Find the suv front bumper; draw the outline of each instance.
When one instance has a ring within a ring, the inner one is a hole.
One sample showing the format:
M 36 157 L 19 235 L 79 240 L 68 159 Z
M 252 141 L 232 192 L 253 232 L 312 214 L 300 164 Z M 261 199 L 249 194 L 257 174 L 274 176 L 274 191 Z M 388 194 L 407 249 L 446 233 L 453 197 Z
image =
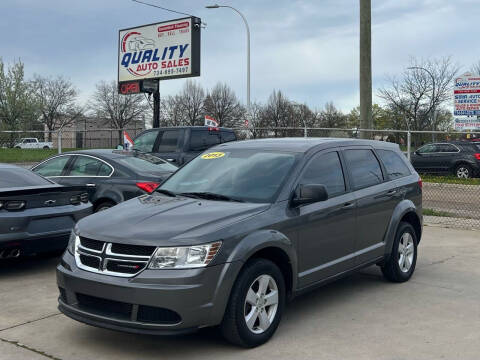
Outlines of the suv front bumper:
M 131 278 L 124 278 L 94 273 L 77 268 L 74 257 L 66 251 L 61 263 L 57 268 L 57 283 L 60 290 L 59 310 L 71 318 L 90 325 L 128 332 L 165 335 L 189 332 L 202 327 L 218 325 L 222 320 L 232 286 L 243 264 L 239 261 L 198 269 L 158 270 L 146 270 Z

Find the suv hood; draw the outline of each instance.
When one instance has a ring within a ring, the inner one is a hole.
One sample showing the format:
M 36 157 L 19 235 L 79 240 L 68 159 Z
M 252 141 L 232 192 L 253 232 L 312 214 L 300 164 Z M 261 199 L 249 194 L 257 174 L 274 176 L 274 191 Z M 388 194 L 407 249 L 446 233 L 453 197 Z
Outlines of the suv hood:
M 159 246 L 193 245 L 217 240 L 211 236 L 215 232 L 229 225 L 260 213 L 269 208 L 270 204 L 245 203 L 194 199 L 185 197 L 169 197 L 161 195 L 144 195 L 122 203 L 109 209 L 84 218 L 77 225 L 77 232 L 81 236 L 103 241 L 109 241 L 118 243 Z

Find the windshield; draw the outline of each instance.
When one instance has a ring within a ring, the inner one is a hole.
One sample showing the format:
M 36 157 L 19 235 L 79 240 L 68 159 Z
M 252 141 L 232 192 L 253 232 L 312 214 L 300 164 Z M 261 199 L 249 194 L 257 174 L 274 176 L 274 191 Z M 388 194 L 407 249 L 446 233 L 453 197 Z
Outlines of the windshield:
M 171 164 L 160 158 L 150 154 L 145 154 L 139 153 L 134 156 L 128 156 L 118 159 L 119 162 L 132 169 L 135 171 L 144 172 L 174 172 L 178 169 L 175 165 Z
M 293 166 L 296 160 L 297 155 L 292 153 L 271 152 L 254 150 L 242 150 L 238 149 L 221 152 L 207 152 L 199 156 L 186 165 L 166 181 L 159 189 L 177 193 L 205 193 L 216 194 L 226 197 L 249 202 L 272 202 Z

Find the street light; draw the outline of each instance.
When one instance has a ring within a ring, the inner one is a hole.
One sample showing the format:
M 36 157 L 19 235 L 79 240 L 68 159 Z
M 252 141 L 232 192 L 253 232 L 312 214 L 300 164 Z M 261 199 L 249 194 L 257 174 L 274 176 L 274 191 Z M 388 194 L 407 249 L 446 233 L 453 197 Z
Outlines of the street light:
M 249 26 L 245 17 L 240 11 L 235 8 L 230 6 L 224 5 L 214 4 L 216 5 L 210 5 L 206 6 L 207 9 L 228 8 L 229 8 L 236 12 L 240 15 L 244 22 L 246 27 L 247 33 L 247 109 L 249 112 L 250 108 L 250 33 Z
M 425 71 L 428 73 L 432 80 L 433 89 L 432 92 L 432 112 L 433 110 L 432 118 L 432 122 L 433 130 L 436 130 L 436 126 L 435 124 L 436 120 L 436 116 L 435 111 L 436 113 L 435 104 L 435 79 L 431 71 L 423 67 L 415 66 L 414 66 L 406 68 L 412 70 L 416 69 Z M 433 132 L 432 136 L 434 141 L 435 134 Z

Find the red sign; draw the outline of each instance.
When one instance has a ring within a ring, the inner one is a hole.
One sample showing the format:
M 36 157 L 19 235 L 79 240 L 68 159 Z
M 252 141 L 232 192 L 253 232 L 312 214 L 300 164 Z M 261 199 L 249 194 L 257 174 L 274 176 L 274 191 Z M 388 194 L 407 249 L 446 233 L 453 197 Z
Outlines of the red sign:
M 119 92 L 124 95 L 138 93 L 140 93 L 140 82 L 138 81 L 134 82 L 128 82 L 120 83 L 119 88 Z

